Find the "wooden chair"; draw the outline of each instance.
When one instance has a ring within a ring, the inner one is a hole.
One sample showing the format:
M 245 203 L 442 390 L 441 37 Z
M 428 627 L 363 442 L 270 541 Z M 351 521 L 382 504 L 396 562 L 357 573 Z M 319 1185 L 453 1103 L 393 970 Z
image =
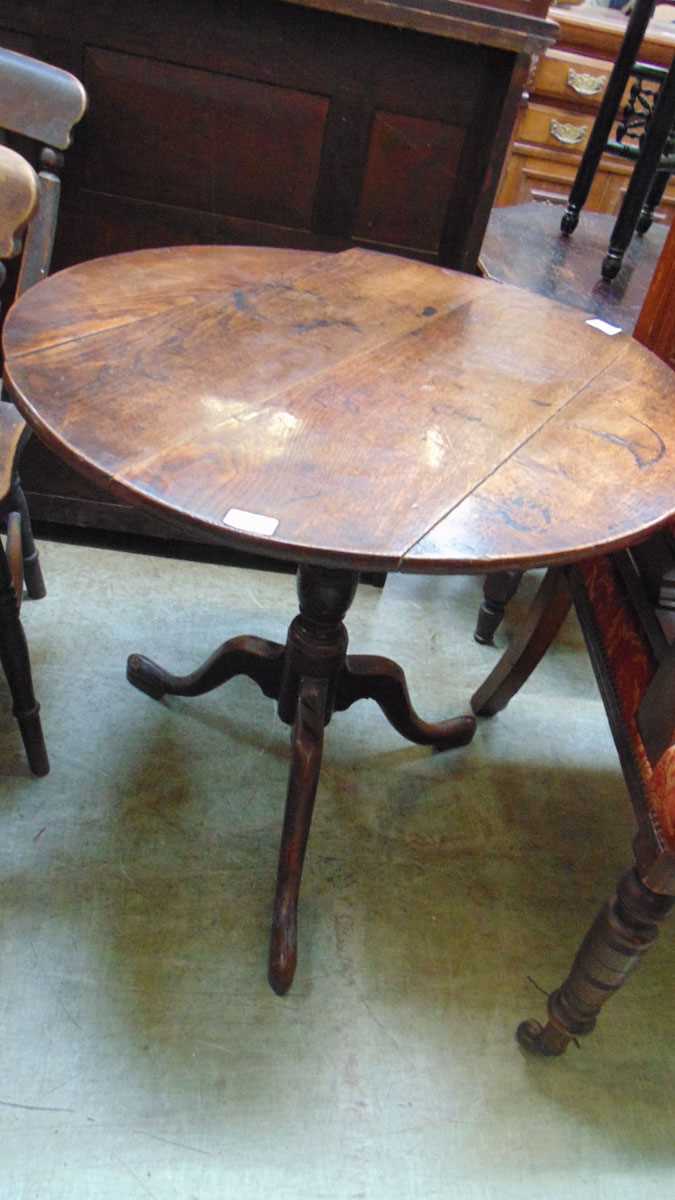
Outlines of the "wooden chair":
M 626 552 L 548 571 L 528 615 L 498 664 L 471 699 L 475 714 L 488 717 L 503 709 L 537 666 L 574 602 L 611 727 L 637 822 L 633 863 L 620 880 L 616 894 L 604 905 L 582 943 L 566 980 L 549 998 L 547 1025 L 528 1020 L 519 1026 L 517 1037 L 525 1048 L 546 1055 L 560 1055 L 572 1039 L 591 1032 L 602 1005 L 620 988 L 657 936 L 659 923 L 669 914 L 675 900 L 675 641 L 670 644 L 646 596 L 634 556 Z
M 608 250 L 601 267 L 603 279 L 611 280 L 619 273 L 625 253 L 636 229 L 642 235 L 651 225 L 653 211 L 660 202 L 670 176 L 675 170 L 675 65 L 668 70 L 637 62 L 641 45 L 655 6 L 655 0 L 635 0 L 622 45 L 616 60 L 575 178 L 561 223 L 561 232 L 568 237 L 573 233 L 589 194 L 602 154 L 607 152 L 634 162 L 634 168 L 611 235 Z M 624 93 L 631 76 L 634 82 L 623 112 L 619 112 Z M 612 138 L 612 129 L 618 117 L 616 136 Z M 656 93 L 649 85 L 656 84 Z
M 16 288 L 17 296 L 46 275 L 49 269 L 59 207 L 61 151 L 70 144 L 72 128 L 86 110 L 86 95 L 82 86 L 71 74 L 20 54 L 0 49 L 0 127 L 12 135 L 37 143 L 39 160 L 38 175 L 24 158 L 6 146 L 0 146 L 0 259 L 22 255 Z M 29 658 L 19 615 L 24 579 L 30 598 L 44 598 L 45 588 L 18 469 L 20 455 L 29 435 L 28 427 L 4 393 L 0 397 L 0 516 L 7 524 L 7 551 L 0 551 L 0 658 L 12 692 L 14 714 L 18 720 L 31 769 L 37 775 L 47 774 L 49 766 L 32 685 Z M 16 233 L 27 230 L 22 244 Z M 3 266 L 0 284 L 6 276 Z

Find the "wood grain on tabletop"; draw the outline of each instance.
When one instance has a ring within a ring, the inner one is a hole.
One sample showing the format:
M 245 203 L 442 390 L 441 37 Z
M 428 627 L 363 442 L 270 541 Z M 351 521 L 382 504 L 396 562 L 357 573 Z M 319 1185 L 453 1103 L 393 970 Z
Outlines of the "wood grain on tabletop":
M 220 534 L 226 542 L 275 555 L 359 567 L 430 572 L 566 561 L 635 539 L 665 521 L 671 513 L 675 436 L 671 373 L 656 358 L 625 335 L 611 337 L 587 325 L 585 315 L 516 289 L 401 258 L 357 250 L 336 254 L 228 247 L 186 247 L 116 256 L 72 268 L 27 292 L 10 315 L 5 328 L 6 372 L 20 407 L 45 441 L 76 467 L 120 497 Z M 242 533 L 222 523 L 231 508 L 269 516 L 279 523 L 271 536 Z
M 524 288 L 539 295 L 588 312 L 630 333 L 639 317 L 648 288 L 666 241 L 667 229 L 654 224 L 647 237 L 634 237 L 625 255 L 625 268 L 611 283 L 601 278 L 601 264 L 607 250 L 615 219 L 607 213 L 586 211 L 573 237 L 564 237 L 560 231 L 560 208 L 556 205 L 530 201 L 525 203 L 495 208 L 492 213 L 480 254 L 480 265 L 486 277 Z

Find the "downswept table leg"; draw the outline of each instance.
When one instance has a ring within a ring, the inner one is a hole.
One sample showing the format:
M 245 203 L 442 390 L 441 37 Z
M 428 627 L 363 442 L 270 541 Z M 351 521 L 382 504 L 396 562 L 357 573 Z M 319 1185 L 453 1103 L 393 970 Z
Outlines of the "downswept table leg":
M 196 696 L 212 690 L 237 675 L 246 674 L 258 684 L 264 694 L 277 699 L 279 719 L 293 727 L 288 790 L 280 853 L 269 957 L 269 982 L 278 995 L 286 992 L 292 983 L 297 961 L 297 911 L 303 866 L 320 773 L 324 729 L 335 709 L 345 709 L 360 698 L 374 698 L 399 734 L 411 741 L 444 749 L 469 743 L 475 730 L 475 719 L 470 715 L 431 725 L 421 720 L 412 707 L 402 669 L 389 659 L 372 656 L 346 656 L 348 637 L 343 620 L 356 592 L 358 573 L 345 569 L 301 565 L 297 580 L 300 612 L 290 624 L 285 647 L 259 638 L 242 636 L 227 640 L 198 670 L 183 676 L 174 675 L 137 653 L 128 659 L 127 674 L 130 683 L 157 700 L 166 695 Z
M 359 699 L 374 699 L 392 726 L 406 739 L 420 745 L 431 745 L 440 750 L 466 745 L 472 740 L 477 722 L 473 716 L 467 715 L 436 723 L 428 723 L 419 717 L 412 706 L 403 669 L 393 661 L 380 656 L 349 655 L 339 679 L 335 704 L 336 711 L 345 710 Z
M 273 990 L 280 995 L 286 994 L 293 980 L 297 962 L 297 909 L 305 854 L 314 807 L 321 765 L 324 728 L 326 721 L 328 684 L 326 680 L 305 678 L 300 681 L 296 716 L 291 735 L 291 757 L 285 814 L 279 856 L 277 881 L 270 942 L 268 979 Z
M 240 636 L 226 641 L 196 671 L 183 676 L 172 674 L 151 660 L 139 654 L 130 655 L 127 662 L 127 679 L 135 687 L 155 699 L 160 700 L 166 695 L 193 697 L 207 693 L 238 675 L 246 675 L 258 684 L 265 695 L 276 699 L 279 693 L 285 647 L 256 637 Z

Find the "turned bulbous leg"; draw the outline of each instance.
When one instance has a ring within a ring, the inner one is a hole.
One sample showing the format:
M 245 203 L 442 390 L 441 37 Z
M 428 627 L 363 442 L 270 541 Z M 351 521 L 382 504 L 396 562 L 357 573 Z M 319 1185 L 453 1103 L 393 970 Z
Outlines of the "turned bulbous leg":
M 479 611 L 473 638 L 480 644 L 493 645 L 495 634 L 504 617 L 506 606 L 518 589 L 523 573 L 519 571 L 499 571 L 487 575 L 484 583 L 483 598 Z
M 631 868 L 620 879 L 616 893 L 600 911 L 580 947 L 568 977 L 559 989 L 548 998 L 548 1022 L 544 1025 L 532 1020 L 524 1021 L 517 1029 L 517 1040 L 526 1050 L 546 1056 L 555 1056 L 563 1054 L 569 1042 L 592 1032 L 601 1008 L 623 985 L 658 935 L 659 925 L 671 911 L 675 898 L 653 892 L 641 880 L 635 868 Z

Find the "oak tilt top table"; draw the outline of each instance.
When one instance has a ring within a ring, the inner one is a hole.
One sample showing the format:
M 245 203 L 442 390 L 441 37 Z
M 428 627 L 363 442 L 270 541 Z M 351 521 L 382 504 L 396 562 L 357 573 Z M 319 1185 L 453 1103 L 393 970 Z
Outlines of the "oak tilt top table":
M 270 981 L 277 992 L 288 990 L 295 970 L 297 901 L 320 766 L 324 728 L 331 715 L 361 698 L 374 698 L 403 737 L 444 748 L 467 743 L 475 730 L 472 716 L 429 725 L 412 710 L 402 670 L 387 658 L 348 655 L 344 616 L 354 596 L 359 571 L 471 572 L 565 562 L 629 544 L 668 520 L 675 506 L 675 411 L 671 371 L 631 338 L 589 325 L 587 315 L 503 285 L 396 257 L 358 250 L 334 254 L 253 248 L 191 247 L 144 251 L 95 260 L 57 274 L 23 295 L 5 325 L 6 379 L 19 407 L 40 437 L 69 463 L 115 495 L 174 520 L 201 527 L 240 548 L 297 561 L 300 608 L 283 645 L 248 636 L 231 638 L 191 675 L 178 678 L 138 654 L 128 659 L 129 680 L 151 696 L 200 694 L 243 672 L 278 702 L 279 716 L 293 728 L 290 772 L 270 948 Z

